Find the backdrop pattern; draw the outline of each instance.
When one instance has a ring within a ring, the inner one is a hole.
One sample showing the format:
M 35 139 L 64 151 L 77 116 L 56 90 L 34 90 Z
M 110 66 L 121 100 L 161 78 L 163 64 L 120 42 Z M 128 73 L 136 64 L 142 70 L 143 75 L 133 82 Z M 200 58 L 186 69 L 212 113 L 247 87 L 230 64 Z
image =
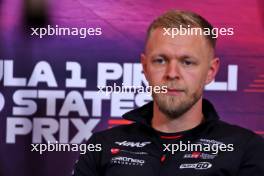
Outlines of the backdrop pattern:
M 97 84 L 113 85 L 125 82 L 129 85 L 140 85 L 145 83 L 139 62 L 139 56 L 144 46 L 145 31 L 150 22 L 158 15 L 169 9 L 186 9 L 199 13 L 211 22 L 216 27 L 234 27 L 234 36 L 222 36 L 218 39 L 217 54 L 221 60 L 221 70 L 216 79 L 217 86 L 215 90 L 205 90 L 205 97 L 212 101 L 219 113 L 222 120 L 248 128 L 264 136 L 264 49 L 264 4 L 262 0 L 235 0 L 231 1 L 225 0 L 210 1 L 206 0 L 201 3 L 194 1 L 155 1 L 147 0 L 143 1 L 91 0 L 38 1 L 41 5 L 32 6 L 38 10 L 28 15 L 30 0 L 21 1 L 17 0 L 0 0 L 0 134 L 0 175 L 8 176 L 17 175 L 70 175 L 74 163 L 78 156 L 78 152 L 46 152 L 41 155 L 36 152 L 31 152 L 31 143 L 44 143 L 48 141 L 58 141 L 64 143 L 84 143 L 93 132 L 109 128 L 115 125 L 127 123 L 121 119 L 121 115 L 127 111 L 142 105 L 151 98 L 147 96 L 130 94 L 110 95 L 97 94 Z M 54 36 L 39 38 L 31 36 L 28 31 L 32 25 L 45 25 L 45 24 L 56 25 L 66 27 L 102 28 L 102 35 L 95 36 L 88 36 L 84 39 L 73 36 Z M 36 20 L 32 22 L 31 16 L 38 16 L 41 23 L 36 24 Z M 112 70 L 115 79 L 110 79 L 108 69 Z M 229 85 L 236 85 L 234 90 Z

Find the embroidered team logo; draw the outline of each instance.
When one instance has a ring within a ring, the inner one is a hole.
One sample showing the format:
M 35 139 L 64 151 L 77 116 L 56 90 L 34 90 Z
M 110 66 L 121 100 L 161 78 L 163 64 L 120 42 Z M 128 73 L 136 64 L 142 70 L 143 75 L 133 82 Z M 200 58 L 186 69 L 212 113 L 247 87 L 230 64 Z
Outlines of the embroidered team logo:
M 127 141 L 123 141 L 121 142 L 115 142 L 115 144 L 118 144 L 120 146 L 132 147 L 136 147 L 140 148 L 145 146 L 151 143 L 152 142 L 133 142 Z

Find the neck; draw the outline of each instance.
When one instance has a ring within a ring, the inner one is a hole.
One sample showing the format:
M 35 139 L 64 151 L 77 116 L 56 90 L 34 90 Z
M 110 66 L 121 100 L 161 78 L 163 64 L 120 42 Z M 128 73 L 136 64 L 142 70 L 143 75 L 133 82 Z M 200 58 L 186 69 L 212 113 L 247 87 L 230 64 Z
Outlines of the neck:
M 152 127 L 157 130 L 162 132 L 169 133 L 174 133 L 189 130 L 197 126 L 201 123 L 203 119 L 202 108 L 202 98 L 200 98 L 189 110 L 177 118 L 176 119 L 172 119 L 168 117 L 163 113 L 160 111 L 156 103 L 154 102 L 153 110 Z

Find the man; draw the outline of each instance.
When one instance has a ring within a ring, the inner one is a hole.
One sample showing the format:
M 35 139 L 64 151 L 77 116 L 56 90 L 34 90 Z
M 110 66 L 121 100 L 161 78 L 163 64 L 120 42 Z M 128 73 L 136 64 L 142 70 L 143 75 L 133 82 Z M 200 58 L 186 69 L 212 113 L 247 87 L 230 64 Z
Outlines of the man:
M 187 28 L 214 29 L 207 21 L 200 16 L 191 12 L 181 11 L 169 11 L 155 20 L 149 27 L 145 50 L 141 56 L 141 60 L 145 76 L 151 86 L 167 86 L 167 93 L 153 93 L 153 101 L 139 108 L 124 114 L 124 118 L 135 122 L 129 125 L 120 126 L 101 132 L 95 133 L 87 143 L 102 144 L 102 152 L 89 152 L 81 156 L 75 167 L 74 175 L 79 176 L 154 176 L 158 175 L 173 176 L 257 176 L 264 176 L 264 143 L 261 137 L 248 130 L 220 121 L 218 116 L 211 103 L 202 97 L 204 87 L 214 79 L 219 67 L 219 58 L 215 57 L 214 50 L 216 41 L 213 35 L 179 35 L 173 36 L 166 32 L 174 28 L 179 29 L 183 27 Z

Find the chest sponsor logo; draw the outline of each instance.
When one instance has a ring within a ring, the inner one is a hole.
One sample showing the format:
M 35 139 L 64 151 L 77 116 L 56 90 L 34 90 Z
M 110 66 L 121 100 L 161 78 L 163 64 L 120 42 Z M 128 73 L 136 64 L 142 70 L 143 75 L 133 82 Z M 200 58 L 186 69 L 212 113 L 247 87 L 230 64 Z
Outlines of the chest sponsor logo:
M 200 152 L 193 152 L 190 154 L 186 154 L 182 157 L 184 158 L 188 158 L 201 159 L 213 159 L 218 155 L 204 153 Z
M 124 165 L 128 165 L 143 166 L 145 164 L 145 160 L 140 159 L 136 159 L 128 157 L 118 156 L 119 157 L 114 157 L 111 159 L 111 163 L 119 164 Z
M 120 146 L 132 147 L 136 147 L 140 148 L 146 146 L 146 145 L 152 143 L 150 142 L 133 142 L 127 141 L 124 141 L 120 142 L 116 142 L 114 143 Z
M 195 163 L 181 164 L 179 168 L 182 169 L 190 169 L 201 170 L 208 169 L 212 167 L 212 164 L 208 162 L 198 162 L 200 163 Z
M 146 152 L 142 152 L 144 151 L 140 152 L 132 151 L 120 149 L 118 148 L 111 148 L 111 154 L 115 155 L 120 153 L 121 152 L 132 154 L 139 155 L 148 155 L 148 153 Z

